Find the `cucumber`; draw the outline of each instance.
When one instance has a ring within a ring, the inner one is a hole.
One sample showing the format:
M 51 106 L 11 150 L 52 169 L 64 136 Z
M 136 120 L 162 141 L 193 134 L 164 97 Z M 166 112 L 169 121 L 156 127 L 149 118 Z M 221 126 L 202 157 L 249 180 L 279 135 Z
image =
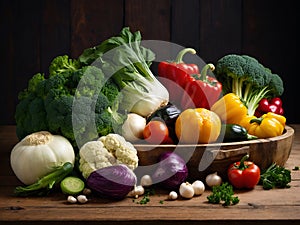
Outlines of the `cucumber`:
M 223 137 L 223 142 L 228 142 L 245 141 L 250 140 L 257 139 L 257 137 L 249 134 L 248 133 L 246 129 L 244 127 L 237 124 L 222 124 L 221 131 L 221 135 L 219 136 Z M 223 136 L 224 134 L 224 138 Z
M 82 192 L 85 186 L 85 183 L 80 178 L 72 176 L 70 176 L 63 179 L 60 184 L 61 189 L 64 194 L 69 194 L 74 195 L 78 194 Z

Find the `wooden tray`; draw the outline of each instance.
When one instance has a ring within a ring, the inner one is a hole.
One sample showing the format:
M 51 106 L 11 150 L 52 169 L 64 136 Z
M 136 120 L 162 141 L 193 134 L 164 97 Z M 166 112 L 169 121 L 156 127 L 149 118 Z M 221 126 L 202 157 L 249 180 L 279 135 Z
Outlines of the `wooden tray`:
M 160 154 L 166 151 L 174 151 L 186 160 L 189 171 L 189 179 L 199 179 L 203 180 L 210 173 L 216 172 L 226 180 L 226 171 L 230 164 L 240 160 L 246 153 L 250 155 L 249 161 L 250 160 L 257 164 L 261 169 L 265 169 L 271 165 L 274 162 L 279 165 L 283 166 L 289 157 L 293 141 L 294 133 L 294 129 L 286 125 L 284 133 L 280 136 L 266 139 L 260 139 L 248 141 L 225 143 L 197 144 L 199 145 L 156 145 L 138 144 L 134 145 L 138 151 L 139 163 L 139 172 L 146 171 L 150 172 L 155 169 Z

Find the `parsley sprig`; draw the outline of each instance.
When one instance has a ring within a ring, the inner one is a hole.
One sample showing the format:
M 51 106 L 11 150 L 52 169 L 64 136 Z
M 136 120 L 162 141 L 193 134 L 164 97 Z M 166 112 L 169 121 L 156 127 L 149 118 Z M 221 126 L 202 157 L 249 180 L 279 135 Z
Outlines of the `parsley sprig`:
M 209 203 L 216 204 L 222 203 L 223 206 L 235 205 L 235 204 L 239 203 L 239 199 L 237 196 L 233 196 L 234 194 L 233 190 L 233 186 L 226 182 L 225 182 L 220 185 L 214 186 L 213 186 L 212 190 L 212 194 L 208 196 L 207 197 Z
M 280 166 L 275 163 L 273 163 L 269 168 L 261 173 L 260 180 L 260 184 L 264 185 L 263 186 L 263 189 L 267 190 L 275 188 L 288 188 L 290 187 L 289 183 L 291 182 L 291 171 L 287 169 L 284 167 Z
M 155 190 L 153 189 L 145 189 L 145 193 L 140 201 L 136 201 L 137 204 L 139 204 L 143 205 L 148 203 L 149 201 L 150 203 L 150 196 L 155 194 Z

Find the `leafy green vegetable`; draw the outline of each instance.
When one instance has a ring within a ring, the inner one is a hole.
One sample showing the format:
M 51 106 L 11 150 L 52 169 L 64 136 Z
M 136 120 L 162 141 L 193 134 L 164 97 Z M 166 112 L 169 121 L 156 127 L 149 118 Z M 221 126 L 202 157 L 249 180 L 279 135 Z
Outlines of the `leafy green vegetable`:
M 85 50 L 77 59 L 71 59 L 66 55 L 58 56 L 51 61 L 49 68 L 49 78 L 42 73 L 35 74 L 29 81 L 28 86 L 25 90 L 19 93 L 19 102 L 16 108 L 15 116 L 18 139 L 21 139 L 31 133 L 43 130 L 66 137 L 76 147 L 88 141 L 112 132 L 118 133 L 127 116 L 127 112 L 133 111 L 143 115 L 148 115 L 161 106 L 168 103 L 169 97 L 168 91 L 153 75 L 149 67 L 155 56 L 152 51 L 141 46 L 141 36 L 140 32 L 131 33 L 127 26 L 121 31 L 119 36 L 110 38 L 104 41 L 99 45 Z
M 69 139 L 73 146 L 77 146 L 77 142 L 81 143 L 98 137 L 98 134 L 105 135 L 113 131 L 115 127 L 120 126 L 126 118 L 126 115 L 121 115 L 118 111 L 118 105 L 122 96 L 119 92 L 117 85 L 111 80 L 105 80 L 102 70 L 94 66 L 84 66 L 76 70 L 74 68 L 58 73 L 54 74 L 47 79 L 40 73 L 33 76 L 29 81 L 28 88 L 23 91 L 19 94 L 19 102 L 16 108 L 15 116 L 17 128 L 17 136 L 21 139 L 31 133 L 42 130 L 46 130 L 54 134 L 59 134 Z M 56 57 L 52 62 L 50 67 L 57 66 Z M 56 67 L 56 71 L 61 71 Z M 76 133 L 73 132 L 76 128 Z
M 67 162 L 61 166 L 57 167 L 49 174 L 45 176 L 40 179 L 35 183 L 31 185 L 25 186 L 26 187 L 20 186 L 16 187 L 14 193 L 18 196 L 28 196 L 35 195 L 39 196 L 46 195 L 58 184 L 69 174 L 73 171 L 73 164 L 69 162 Z
M 216 66 L 215 74 L 217 79 L 222 83 L 223 93 L 226 94 L 231 92 L 237 94 L 247 107 L 249 115 L 254 115 L 255 111 L 258 106 L 259 101 L 263 98 L 268 98 L 281 96 L 284 90 L 283 83 L 281 79 L 278 75 L 271 72 L 271 70 L 265 67 L 256 59 L 252 57 L 247 55 L 242 55 L 230 54 L 223 57 L 217 61 Z
M 212 194 L 208 196 L 207 197 L 209 203 L 216 204 L 222 203 L 223 206 L 228 206 L 232 204 L 233 205 L 237 204 L 239 202 L 239 198 L 237 196 L 235 197 L 233 196 L 234 194 L 232 185 L 226 182 L 225 182 L 220 185 L 214 186 L 212 188 Z
M 274 162 L 271 166 L 264 171 L 262 171 L 260 178 L 260 185 L 261 183 L 263 185 L 263 189 L 267 190 L 275 188 L 288 188 L 290 187 L 289 184 L 291 181 L 291 171 L 287 169 L 284 167 L 280 166 L 275 163 Z
M 107 77 L 112 77 L 112 78 L 124 96 L 123 101 L 119 104 L 120 109 L 130 112 L 136 113 L 142 116 L 147 116 L 149 115 L 161 106 L 167 104 L 169 100 L 169 94 L 167 90 L 157 79 L 150 70 L 150 66 L 155 57 L 154 53 L 149 49 L 144 48 L 141 44 L 141 35 L 139 31 L 131 33 L 128 27 L 124 27 L 118 36 L 109 38 L 97 46 L 86 50 L 83 53 L 79 58 L 79 61 L 83 64 L 91 64 L 91 63 L 99 65 Z

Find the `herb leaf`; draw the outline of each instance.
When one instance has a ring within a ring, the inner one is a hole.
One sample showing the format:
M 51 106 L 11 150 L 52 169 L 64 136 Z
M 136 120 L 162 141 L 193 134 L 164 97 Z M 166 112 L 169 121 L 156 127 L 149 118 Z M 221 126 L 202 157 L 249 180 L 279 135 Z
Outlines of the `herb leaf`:
M 269 168 L 261 173 L 260 180 L 260 184 L 264 185 L 263 186 L 263 189 L 267 190 L 275 188 L 289 188 L 290 186 L 291 185 L 287 185 L 291 182 L 291 171 L 283 167 L 278 165 L 275 163 L 273 163 Z
M 209 203 L 216 204 L 222 203 L 223 206 L 235 205 L 235 204 L 239 203 L 239 198 L 237 197 L 238 196 L 234 197 L 233 186 L 226 182 L 225 182 L 220 185 L 214 186 L 213 186 L 212 190 L 212 194 L 208 196 L 207 197 Z

